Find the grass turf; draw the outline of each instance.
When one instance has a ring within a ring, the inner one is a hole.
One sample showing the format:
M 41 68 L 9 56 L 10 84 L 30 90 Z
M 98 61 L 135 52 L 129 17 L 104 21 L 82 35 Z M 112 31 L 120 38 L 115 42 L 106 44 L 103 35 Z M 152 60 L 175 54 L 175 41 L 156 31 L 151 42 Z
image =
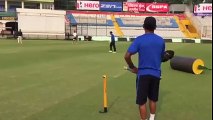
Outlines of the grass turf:
M 53 41 L 49 40 L 45 41 L 38 40 L 32 41 L 23 41 L 23 45 L 17 44 L 17 42 L 12 40 L 0 40 L 0 120 L 139 120 L 138 108 L 135 104 L 135 75 L 123 70 L 125 63 L 123 58 L 124 54 L 130 43 L 130 42 L 117 42 L 118 53 L 114 54 L 108 52 L 108 42 L 80 42 L 74 45 L 69 41 Z M 159 103 L 158 101 L 157 120 L 208 120 L 212 119 L 212 72 L 208 71 L 200 75 L 195 75 L 173 70 L 170 67 L 169 62 L 162 64 L 162 70 L 163 78 L 161 81 Z M 204 59 L 206 66 L 211 68 L 212 64 L 212 44 L 198 44 L 168 43 L 166 48 L 175 50 L 176 55 L 199 58 Z M 103 110 L 102 103 L 102 77 L 105 73 L 108 77 L 108 99 L 109 113 L 100 115 L 99 110 Z M 135 64 L 138 57 L 134 57 Z

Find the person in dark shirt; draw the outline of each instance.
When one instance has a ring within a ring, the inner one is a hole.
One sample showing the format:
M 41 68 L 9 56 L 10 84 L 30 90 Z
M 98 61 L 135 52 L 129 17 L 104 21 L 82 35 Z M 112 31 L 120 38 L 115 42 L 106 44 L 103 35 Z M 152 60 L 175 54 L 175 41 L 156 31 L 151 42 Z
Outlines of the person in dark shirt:
M 136 38 L 130 46 L 127 51 L 124 57 L 124 58 L 130 69 L 133 73 L 137 74 L 136 85 L 137 95 L 136 100 L 136 104 L 138 104 L 140 113 L 141 120 L 147 120 L 147 113 L 146 106 L 147 98 L 149 99 L 149 103 L 150 113 L 149 120 L 153 120 L 155 119 L 156 107 L 156 103 L 158 100 L 159 92 L 159 88 L 161 76 L 161 61 L 165 51 L 165 43 L 163 39 L 163 38 L 155 34 L 154 31 L 156 28 L 156 19 L 153 17 L 146 17 L 145 21 L 144 22 L 143 27 L 145 30 L 145 34 L 142 35 Z M 131 56 L 136 54 L 137 52 L 139 57 L 138 63 L 138 67 L 135 67 L 135 66 L 132 61 Z
M 116 53 L 116 46 L 115 41 L 115 37 L 112 31 L 110 33 L 111 37 L 110 46 L 110 51 L 108 52 Z M 113 47 L 113 51 L 112 49 Z
M 23 35 L 21 29 L 20 29 L 17 34 L 17 38 L 19 44 L 20 42 L 22 45 L 22 41 Z

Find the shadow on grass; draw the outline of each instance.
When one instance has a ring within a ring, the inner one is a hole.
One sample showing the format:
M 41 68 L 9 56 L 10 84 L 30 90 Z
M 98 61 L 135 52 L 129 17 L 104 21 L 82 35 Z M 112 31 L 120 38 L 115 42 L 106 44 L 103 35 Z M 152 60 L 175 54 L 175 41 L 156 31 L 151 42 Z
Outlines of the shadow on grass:
M 118 100 L 119 102 L 120 97 L 116 97 L 115 100 L 113 100 L 109 106 L 108 105 L 107 112 L 111 111 L 110 110 L 114 105 Z M 107 113 L 103 110 L 105 109 L 101 110 L 100 109 L 99 113 Z

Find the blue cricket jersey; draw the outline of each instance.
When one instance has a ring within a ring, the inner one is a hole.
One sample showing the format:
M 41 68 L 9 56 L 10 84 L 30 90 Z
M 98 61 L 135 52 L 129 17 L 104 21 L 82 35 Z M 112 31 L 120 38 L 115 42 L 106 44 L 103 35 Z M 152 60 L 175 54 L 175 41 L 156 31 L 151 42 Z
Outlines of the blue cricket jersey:
M 115 42 L 115 38 L 114 34 L 111 34 L 111 42 Z
M 146 34 L 145 34 L 136 38 L 133 43 L 132 43 L 128 49 L 128 52 L 134 54 L 138 53 L 139 57 L 138 64 L 138 75 L 151 75 L 160 78 L 161 76 L 161 60 L 165 50 L 165 43 L 162 37 L 159 36 L 153 33 L 148 33 Z

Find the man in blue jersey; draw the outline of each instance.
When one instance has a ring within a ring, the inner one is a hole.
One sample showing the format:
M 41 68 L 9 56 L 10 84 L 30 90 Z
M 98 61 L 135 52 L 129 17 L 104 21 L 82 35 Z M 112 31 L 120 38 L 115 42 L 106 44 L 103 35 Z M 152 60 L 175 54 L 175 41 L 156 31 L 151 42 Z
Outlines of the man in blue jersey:
M 111 38 L 110 47 L 110 51 L 108 52 L 116 53 L 116 48 L 115 41 L 115 37 L 112 31 L 110 31 Z M 113 51 L 112 49 L 113 47 Z
M 156 107 L 156 102 L 158 101 L 159 89 L 161 73 L 161 64 L 162 56 L 164 55 L 165 47 L 165 43 L 162 37 L 159 36 L 153 33 L 156 28 L 156 19 L 153 17 L 146 17 L 143 27 L 145 30 L 145 34 L 138 37 L 133 42 L 128 49 L 124 57 L 126 62 L 131 70 L 131 72 L 136 73 L 137 75 L 136 85 L 137 91 L 136 104 L 138 104 L 140 113 L 141 120 L 147 120 L 147 113 L 146 106 L 147 98 L 149 99 L 149 103 L 150 113 L 149 120 L 153 120 L 155 119 Z M 131 56 L 135 54 L 138 53 L 139 58 L 138 65 L 138 69 L 133 63 L 131 57 Z

